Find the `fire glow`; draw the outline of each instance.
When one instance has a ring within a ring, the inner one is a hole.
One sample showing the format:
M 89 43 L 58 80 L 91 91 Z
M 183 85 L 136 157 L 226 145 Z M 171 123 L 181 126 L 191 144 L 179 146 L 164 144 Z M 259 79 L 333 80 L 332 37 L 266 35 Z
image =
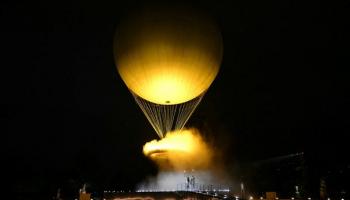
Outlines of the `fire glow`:
M 184 170 L 189 169 L 204 169 L 208 167 L 210 163 L 212 155 L 209 146 L 205 143 L 203 139 L 200 135 L 197 129 L 192 128 L 190 129 L 184 129 L 180 131 L 176 131 L 167 133 L 163 139 L 159 140 L 153 140 L 145 144 L 143 148 L 143 153 L 148 157 L 157 163 L 160 168 L 163 169 Z

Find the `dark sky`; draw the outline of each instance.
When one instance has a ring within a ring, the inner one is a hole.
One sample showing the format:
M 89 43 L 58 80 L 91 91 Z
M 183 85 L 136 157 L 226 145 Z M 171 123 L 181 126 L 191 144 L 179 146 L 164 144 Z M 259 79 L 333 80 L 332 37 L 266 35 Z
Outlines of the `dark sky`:
M 112 51 L 113 34 L 122 15 L 141 3 L 134 1 L 123 2 L 77 1 L 66 3 L 54 3 L 50 1 L 21 3 L 8 1 L 1 3 L 1 46 L 3 50 L 1 62 L 1 120 L 5 130 L 2 134 L 4 168 L 13 191 L 38 190 L 44 188 L 50 191 L 63 184 L 74 184 L 80 181 L 86 181 L 97 187 L 129 188 L 149 174 L 156 173 L 155 166 L 142 155 L 142 144 L 157 137 L 116 71 Z M 347 150 L 350 119 L 349 84 L 349 40 L 348 3 L 344 1 L 331 2 L 309 1 L 239 1 L 205 1 L 199 4 L 192 2 L 193 6 L 203 9 L 214 16 L 222 31 L 224 43 L 224 58 L 219 74 L 188 124 L 200 128 L 215 147 L 224 152 L 227 167 L 297 152 L 304 152 L 319 163 L 349 164 Z

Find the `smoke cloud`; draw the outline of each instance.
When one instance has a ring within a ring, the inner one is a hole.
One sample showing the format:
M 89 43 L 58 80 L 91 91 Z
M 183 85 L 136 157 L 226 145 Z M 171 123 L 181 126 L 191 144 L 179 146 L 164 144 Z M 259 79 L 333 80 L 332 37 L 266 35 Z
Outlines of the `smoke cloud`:
M 153 177 L 149 177 L 144 181 L 138 185 L 137 190 L 155 190 L 159 191 L 182 190 L 192 189 L 197 190 L 228 189 L 231 184 L 231 180 L 227 176 L 226 171 L 216 156 L 221 154 L 217 150 L 210 145 L 204 139 L 197 128 L 190 128 L 174 132 L 167 133 L 163 139 L 150 141 L 144 145 L 143 151 L 145 155 L 156 163 L 159 169 L 157 176 Z

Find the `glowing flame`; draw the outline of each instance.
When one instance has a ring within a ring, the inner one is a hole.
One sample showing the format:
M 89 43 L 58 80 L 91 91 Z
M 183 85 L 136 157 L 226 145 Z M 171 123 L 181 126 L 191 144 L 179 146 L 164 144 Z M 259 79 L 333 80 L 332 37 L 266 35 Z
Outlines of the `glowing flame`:
M 194 169 L 202 169 L 208 167 L 211 157 L 211 153 L 207 145 L 199 134 L 198 130 L 192 128 L 180 131 L 170 132 L 166 134 L 165 138 L 158 141 L 154 140 L 149 142 L 144 145 L 143 150 L 144 154 L 153 160 L 158 164 L 160 168 L 170 168 L 178 170 Z

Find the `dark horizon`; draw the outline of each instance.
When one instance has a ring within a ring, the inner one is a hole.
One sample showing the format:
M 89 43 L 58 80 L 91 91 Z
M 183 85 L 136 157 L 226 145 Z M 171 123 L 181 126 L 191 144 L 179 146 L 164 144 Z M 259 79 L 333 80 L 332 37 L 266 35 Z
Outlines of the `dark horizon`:
M 131 190 L 148 176 L 157 174 L 157 167 L 142 154 L 142 146 L 147 142 L 158 137 L 144 116 L 116 71 L 112 53 L 113 37 L 117 26 L 123 15 L 136 6 L 142 5 L 139 1 L 95 3 L 77 1 L 69 4 L 45 2 L 9 2 L 2 3 L 3 65 L 2 81 L 3 91 L 1 102 L 3 112 L 1 118 L 5 126 L 3 147 L 5 155 L 4 165 L 5 181 L 8 185 L 10 194 L 27 195 L 54 196 L 57 188 L 66 188 L 67 193 L 72 193 L 86 181 L 92 191 L 102 191 L 108 188 Z M 314 2 L 208 1 L 198 3 L 191 1 L 192 5 L 204 10 L 213 16 L 221 29 L 224 43 L 223 61 L 218 76 L 186 126 L 198 128 L 211 145 L 219 150 L 229 173 L 237 183 L 243 180 L 253 185 L 257 173 L 265 167 L 255 168 L 254 163 L 281 156 L 304 152 L 305 164 L 308 174 L 309 192 L 315 195 L 319 192 L 319 180 L 324 178 L 332 191 L 346 191 L 345 196 L 350 197 L 346 182 L 349 177 L 350 164 L 348 151 L 349 115 L 349 54 L 348 20 L 347 2 Z M 253 187 L 256 191 L 275 190 L 284 176 L 273 176 L 268 184 L 257 184 Z M 271 168 L 261 172 L 262 176 L 276 174 L 272 163 Z M 285 170 L 286 177 L 294 175 L 287 166 Z

